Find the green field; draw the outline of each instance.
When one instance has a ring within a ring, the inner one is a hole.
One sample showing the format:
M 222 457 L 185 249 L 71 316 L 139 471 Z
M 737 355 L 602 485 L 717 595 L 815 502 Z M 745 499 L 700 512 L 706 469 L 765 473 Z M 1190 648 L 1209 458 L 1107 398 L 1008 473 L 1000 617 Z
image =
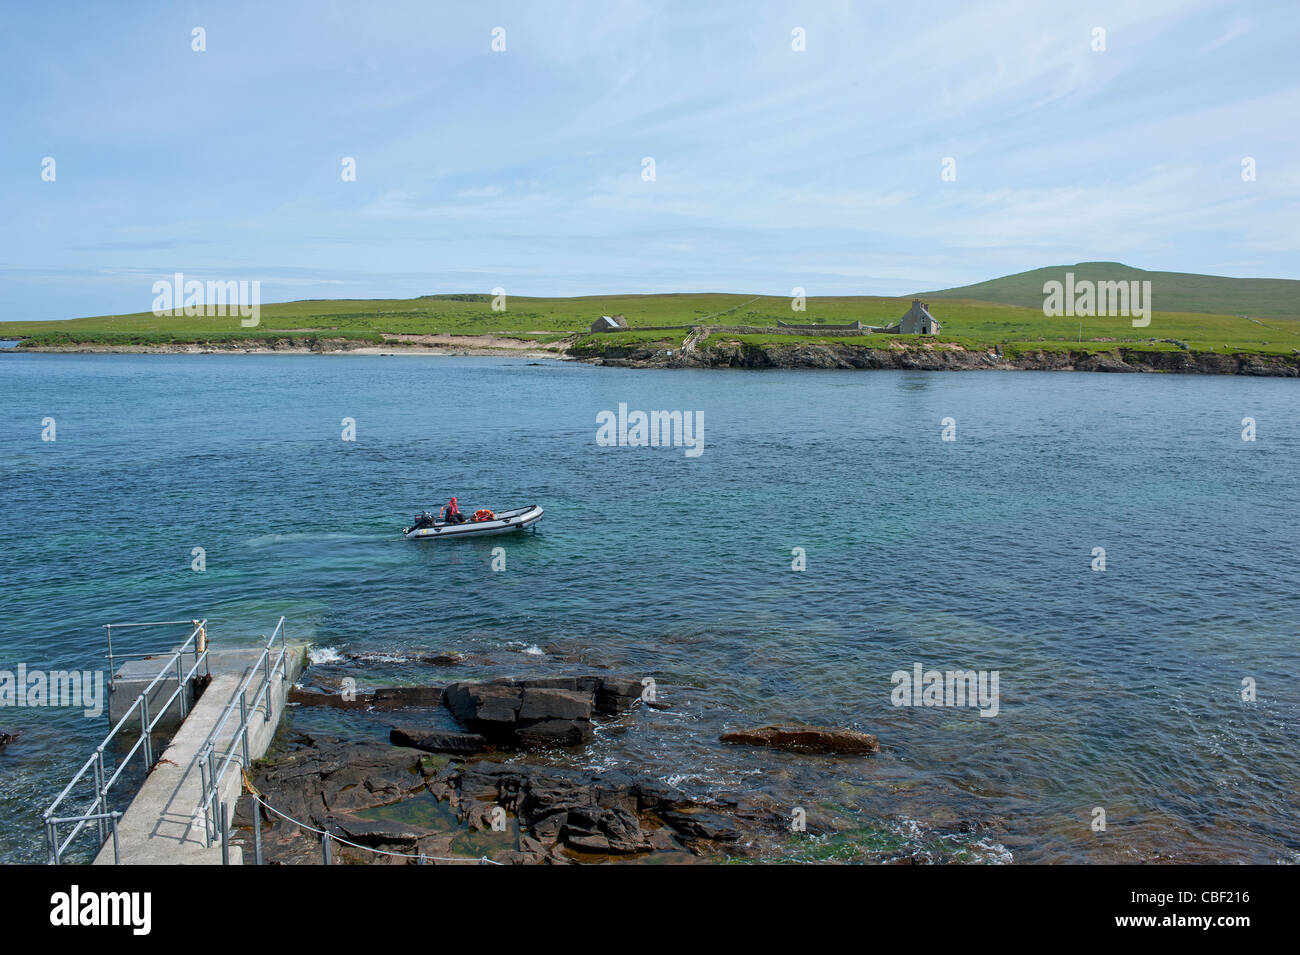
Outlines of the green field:
M 846 336 L 833 331 L 801 337 L 775 333 L 776 322 L 841 324 L 859 320 L 870 325 L 889 325 L 907 310 L 910 299 L 858 296 L 809 298 L 806 311 L 793 313 L 788 297 L 684 293 L 563 298 L 509 297 L 505 311 L 493 311 L 491 296 L 472 294 L 429 296 L 406 300 L 312 300 L 261 306 L 261 324 L 255 329 L 242 328 L 238 317 L 155 316 L 150 312 L 49 322 L 0 322 L 0 338 L 19 338 L 34 346 L 87 345 L 153 345 L 268 340 L 306 342 L 321 339 L 400 344 L 395 335 L 487 335 L 528 339 L 542 344 L 567 340 L 583 347 L 679 347 L 688 330 L 651 330 L 645 326 L 705 324 L 724 327 L 714 334 L 761 345 L 821 341 L 880 347 L 892 339 L 915 342 L 918 336 Z M 931 311 L 943 324 L 939 340 L 977 349 L 999 344 L 1012 350 L 1068 348 L 1105 351 L 1127 341 L 1200 351 L 1293 354 L 1300 350 L 1300 318 L 1291 318 L 1298 282 L 1187 276 L 1203 303 L 1227 302 L 1238 282 L 1256 283 L 1252 311 L 1218 313 L 1185 304 L 1175 311 L 1155 311 L 1148 326 L 1134 329 L 1130 318 L 1051 318 L 1043 316 L 1041 284 L 1047 269 L 960 289 L 964 298 L 945 298 L 949 293 L 930 293 Z M 632 328 L 626 332 L 590 335 L 587 329 L 600 315 L 624 315 Z M 724 326 L 773 327 L 772 335 L 728 333 Z M 1024 298 L 1030 305 L 975 300 L 979 293 Z M 1184 301 L 1189 293 L 1176 295 L 1154 285 L 1154 303 Z M 1077 276 L 1102 277 L 1073 266 Z M 1174 273 L 1141 273 L 1169 277 Z

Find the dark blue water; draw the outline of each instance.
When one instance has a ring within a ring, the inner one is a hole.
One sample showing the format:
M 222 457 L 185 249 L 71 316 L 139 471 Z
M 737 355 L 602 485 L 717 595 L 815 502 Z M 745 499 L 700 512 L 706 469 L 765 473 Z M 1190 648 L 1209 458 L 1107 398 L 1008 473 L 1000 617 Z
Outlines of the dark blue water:
M 742 793 L 805 809 L 843 835 L 789 852 L 866 860 L 901 854 L 998 861 L 1295 861 L 1298 857 L 1300 433 L 1296 382 L 1273 379 L 1026 373 L 644 371 L 490 358 L 8 355 L 0 359 L 0 668 L 102 666 L 103 622 L 208 616 L 217 643 L 251 643 L 285 614 L 290 636 L 313 641 L 318 683 L 353 675 L 362 686 L 602 667 L 654 677 L 671 710 L 641 710 L 631 728 L 560 759 L 652 772 L 695 796 Z M 0 860 L 43 859 L 38 814 L 108 727 L 73 711 L 0 708 L 0 727 L 22 735 L 0 754 Z M 414 512 L 456 493 L 469 509 L 541 503 L 548 513 L 538 535 L 451 544 L 405 542 L 398 532 Z M 775 720 L 808 720 L 878 733 L 884 752 L 868 760 L 832 760 L 731 748 L 716 741 L 723 729 Z M 1000 712 L 892 706 L 890 674 L 914 666 L 999 671 Z M 597 447 L 596 415 L 623 402 L 631 408 L 704 411 L 704 450 Z M 299 722 L 339 720 L 350 734 L 387 736 L 382 717 L 298 714 Z M 465 652 L 460 668 L 420 665 L 420 655 Z M 160 648 L 143 635 L 120 637 L 119 650 Z M 191 571 L 191 548 L 206 549 L 206 572 Z M 941 441 L 942 418 L 956 419 L 957 441 Z M 356 419 L 356 442 L 340 440 L 343 417 Z M 1091 570 L 1093 547 L 1106 548 L 1107 571 Z M 1243 442 L 1241 420 L 1255 418 L 1259 439 Z M 43 418 L 56 419 L 57 441 L 41 441 Z M 490 569 L 496 545 L 506 546 L 507 570 Z M 1093 808 L 1106 809 L 1107 831 L 1091 831 Z M 794 547 L 806 549 L 807 570 L 791 571 Z M 1258 686 L 1257 702 L 1242 702 L 1243 678 Z

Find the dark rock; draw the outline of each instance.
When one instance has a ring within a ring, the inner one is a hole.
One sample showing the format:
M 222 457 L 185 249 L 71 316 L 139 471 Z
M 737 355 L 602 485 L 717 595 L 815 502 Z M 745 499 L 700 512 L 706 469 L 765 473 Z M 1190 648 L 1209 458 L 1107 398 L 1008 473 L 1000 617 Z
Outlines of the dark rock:
M 450 764 L 450 756 L 438 754 L 421 757 L 417 765 L 420 773 L 427 778 L 433 776 Z
M 482 752 L 487 748 L 487 741 L 482 735 L 452 731 L 421 729 L 416 727 L 394 727 L 390 732 L 390 742 L 395 745 L 413 748 L 433 753 L 470 754 Z
M 329 831 L 351 841 L 370 846 L 393 845 L 413 845 L 424 836 L 428 835 L 427 831 L 399 823 L 382 820 L 365 820 L 346 813 L 336 813 L 330 815 L 326 821 Z
M 684 801 L 663 783 L 622 769 L 596 773 L 570 768 L 483 760 L 464 762 L 400 747 L 301 734 L 288 742 L 288 749 L 252 768 L 255 785 L 271 807 L 306 825 L 322 828 L 358 845 L 467 861 L 462 829 L 447 831 L 447 808 L 468 831 L 487 830 L 498 806 L 514 816 L 516 849 L 494 848 L 492 857 L 511 864 L 562 864 L 650 854 L 674 862 L 708 860 L 725 843 L 727 855 L 753 853 L 754 834 L 783 832 L 785 818 L 768 810 L 759 811 L 744 797 L 703 806 Z M 272 863 L 319 864 L 319 838 L 270 813 L 263 828 L 263 848 Z M 435 831 L 406 823 L 358 818 L 364 809 L 419 797 L 426 787 L 446 808 L 428 818 Z M 409 860 L 336 844 L 335 861 L 364 864 L 410 864 Z M 250 825 L 247 798 L 237 805 L 237 825 Z M 578 693 L 565 687 L 535 688 Z M 415 735 L 427 730 L 397 729 Z M 240 833 L 246 848 L 251 835 Z M 554 721 L 570 726 L 584 721 Z
M 425 779 L 418 769 L 418 758 L 410 749 L 377 747 L 372 744 L 353 744 L 339 748 L 346 761 L 342 767 L 326 775 L 322 781 L 322 793 L 326 806 L 333 811 L 353 811 L 400 802 L 413 792 L 425 788 Z
M 595 738 L 591 720 L 595 713 L 610 717 L 628 708 L 641 694 L 640 682 L 629 679 L 584 675 L 521 680 L 499 680 L 481 683 L 461 681 L 448 685 L 443 694 L 443 702 L 461 725 L 495 743 L 522 746 L 565 746 L 582 744 Z
M 609 677 L 601 679 L 595 693 L 595 709 L 603 715 L 612 716 L 629 709 L 642 694 L 643 688 L 638 680 L 627 678 Z
M 372 694 L 374 708 L 382 710 L 386 710 L 410 707 L 437 707 L 442 701 L 442 687 L 397 687 L 376 689 Z
M 321 706 L 344 709 L 366 709 L 391 710 L 407 708 L 436 707 L 442 702 L 442 687 L 401 687 L 379 688 L 371 692 L 356 692 L 346 695 L 342 693 L 328 693 L 294 687 L 290 689 L 289 702 L 309 706 Z
M 857 731 L 799 724 L 780 724 L 724 733 L 719 737 L 723 743 L 760 746 L 800 752 L 850 754 L 879 753 L 879 743 L 875 736 Z
M 421 662 L 426 664 L 438 666 L 452 666 L 461 664 L 465 658 L 463 654 L 454 651 L 452 652 L 435 654 L 422 657 Z
M 633 854 L 651 851 L 652 845 L 643 833 L 637 815 L 623 809 L 594 806 L 574 807 L 568 812 L 560 836 L 565 844 L 579 851 L 609 854 Z
M 350 698 L 346 698 L 340 693 L 328 693 L 291 686 L 288 698 L 289 703 L 307 706 L 319 706 L 346 709 L 365 709 L 372 705 L 372 695 L 365 693 L 352 694 Z
M 566 845 L 578 851 L 597 854 L 610 854 L 611 846 L 607 837 L 599 833 L 584 833 L 566 829 L 562 836 Z
M 449 685 L 444 690 L 443 701 L 456 719 L 471 730 L 492 738 L 510 737 L 522 702 L 522 687 L 512 683 L 499 682 L 485 683 L 456 682 Z
M 0 747 L 5 746 L 18 738 L 18 734 L 14 733 L 0 732 Z
M 594 728 L 589 720 L 540 719 L 542 720 L 521 721 L 515 726 L 514 734 L 516 741 L 523 746 L 532 747 L 581 745 L 594 739 Z
M 686 838 L 701 839 L 717 842 L 735 842 L 741 838 L 742 833 L 731 818 L 722 814 L 695 807 L 679 807 L 665 811 L 662 815 L 664 822 Z
M 585 694 L 576 690 L 541 688 L 526 686 L 523 691 L 518 717 L 519 722 L 539 720 L 590 720 L 593 708 L 593 699 L 590 693 Z

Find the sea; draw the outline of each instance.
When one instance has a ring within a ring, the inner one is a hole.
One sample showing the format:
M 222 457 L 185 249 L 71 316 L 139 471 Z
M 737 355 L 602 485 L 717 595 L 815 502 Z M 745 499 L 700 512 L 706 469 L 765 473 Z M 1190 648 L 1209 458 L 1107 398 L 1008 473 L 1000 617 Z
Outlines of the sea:
M 310 644 L 309 686 L 431 685 L 459 679 L 603 672 L 653 681 L 659 709 L 641 705 L 586 746 L 539 756 L 556 764 L 647 774 L 700 801 L 752 798 L 805 814 L 809 824 L 763 849 L 774 861 L 1025 863 L 1298 862 L 1300 846 L 1300 385 L 1274 378 L 1082 373 L 626 369 L 555 360 L 421 355 L 7 355 L 0 362 L 0 673 L 107 669 L 104 624 L 206 618 L 213 646 L 256 646 L 283 616 L 288 638 Z M 46 861 L 41 814 L 109 730 L 107 714 L 66 706 L 21 706 L 0 694 L 0 731 L 17 737 L 0 751 L 0 862 Z M 546 516 L 535 533 L 462 541 L 406 541 L 402 527 L 456 495 L 464 511 L 541 504 Z M 819 756 L 725 745 L 722 732 L 778 722 L 810 723 L 876 734 L 882 752 L 868 757 Z M 386 740 L 393 714 L 293 709 L 282 728 Z M 115 630 L 114 653 L 164 653 L 187 628 Z M 909 685 L 947 672 L 976 674 L 989 692 L 977 701 Z M 668 429 L 658 446 L 641 446 L 637 411 Z M 690 414 L 693 445 L 673 442 L 673 424 Z

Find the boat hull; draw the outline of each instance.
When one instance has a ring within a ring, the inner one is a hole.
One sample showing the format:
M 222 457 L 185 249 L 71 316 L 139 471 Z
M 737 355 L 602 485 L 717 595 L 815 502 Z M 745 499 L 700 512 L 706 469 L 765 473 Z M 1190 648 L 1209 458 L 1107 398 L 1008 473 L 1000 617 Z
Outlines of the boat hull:
M 440 522 L 428 527 L 407 529 L 405 538 L 412 540 L 430 540 L 457 539 L 469 537 L 483 537 L 518 532 L 535 526 L 542 518 L 544 511 L 539 505 L 531 506 L 504 511 L 491 521 L 476 522 L 468 521 L 459 524 Z

